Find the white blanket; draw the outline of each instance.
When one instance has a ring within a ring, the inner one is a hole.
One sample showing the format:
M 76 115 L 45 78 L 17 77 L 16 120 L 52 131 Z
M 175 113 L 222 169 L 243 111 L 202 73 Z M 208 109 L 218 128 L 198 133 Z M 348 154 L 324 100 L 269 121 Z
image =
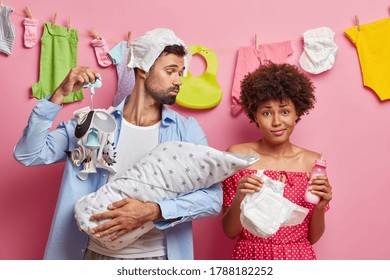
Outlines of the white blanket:
M 96 222 L 90 220 L 90 216 L 97 213 L 106 212 L 109 204 L 127 197 L 138 199 L 142 201 L 156 201 L 166 198 L 170 198 L 202 188 L 206 188 L 225 179 L 244 168 L 253 164 L 259 159 L 259 155 L 245 155 L 223 152 L 207 146 L 184 142 L 171 141 L 159 145 L 119 178 L 103 186 L 97 191 L 81 198 L 75 205 L 75 218 L 80 229 L 88 234 L 90 230 L 105 221 Z M 118 250 L 127 246 L 135 241 L 142 235 L 154 228 L 154 224 L 149 222 L 112 242 L 108 241 L 109 236 L 96 239 L 101 245 L 113 250 Z

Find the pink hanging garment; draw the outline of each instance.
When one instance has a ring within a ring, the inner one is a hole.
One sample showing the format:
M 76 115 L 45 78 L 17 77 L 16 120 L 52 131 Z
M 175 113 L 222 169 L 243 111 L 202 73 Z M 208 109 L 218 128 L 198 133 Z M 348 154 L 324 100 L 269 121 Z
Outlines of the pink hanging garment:
M 241 82 L 246 74 L 253 71 L 258 68 L 261 63 L 265 61 L 271 61 L 275 63 L 286 63 L 287 57 L 293 53 L 291 41 L 283 41 L 285 42 L 280 42 L 268 44 L 262 44 L 258 46 L 257 50 L 255 46 L 248 46 L 240 47 L 238 51 L 236 66 L 234 75 L 231 95 L 232 101 L 231 108 L 231 112 L 233 116 L 238 116 L 242 111 L 240 103 L 240 94 Z

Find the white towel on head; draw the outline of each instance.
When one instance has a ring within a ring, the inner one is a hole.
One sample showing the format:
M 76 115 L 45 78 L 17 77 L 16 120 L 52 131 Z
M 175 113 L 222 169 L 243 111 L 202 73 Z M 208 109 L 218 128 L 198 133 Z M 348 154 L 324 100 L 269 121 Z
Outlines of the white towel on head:
M 143 35 L 136 39 L 131 45 L 130 55 L 131 57 L 129 62 L 128 67 L 133 68 L 138 68 L 142 69 L 147 72 L 149 71 L 151 67 L 159 56 L 166 46 L 173 45 L 181 45 L 186 48 L 187 52 L 187 56 L 185 58 L 185 69 L 188 70 L 188 66 L 190 61 L 191 55 L 188 50 L 183 41 L 175 35 L 175 34 L 172 30 L 165 28 L 157 28 L 147 32 Z

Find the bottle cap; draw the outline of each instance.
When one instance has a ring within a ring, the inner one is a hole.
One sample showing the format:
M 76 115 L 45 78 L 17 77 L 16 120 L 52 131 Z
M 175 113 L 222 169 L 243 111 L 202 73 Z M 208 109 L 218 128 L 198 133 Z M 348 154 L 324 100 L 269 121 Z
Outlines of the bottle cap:
M 322 158 L 320 159 L 315 160 L 315 165 L 319 165 L 325 167 L 327 166 L 326 160 Z
M 327 166 L 326 160 L 325 160 L 323 152 L 322 151 L 320 159 L 316 159 L 314 163 L 314 165 L 317 165 L 325 167 Z

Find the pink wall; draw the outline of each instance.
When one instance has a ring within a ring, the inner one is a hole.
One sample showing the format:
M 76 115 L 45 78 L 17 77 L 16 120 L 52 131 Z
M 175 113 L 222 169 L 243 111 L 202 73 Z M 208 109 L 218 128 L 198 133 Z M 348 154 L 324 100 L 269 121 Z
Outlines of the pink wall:
M 298 1 L 276 0 L 243 0 L 232 6 L 229 1 L 215 1 L 203 0 L 190 2 L 174 0 L 168 1 L 77 1 L 77 5 L 57 0 L 26 1 L 4 1 L 16 11 L 10 16 L 16 28 L 17 35 L 13 52 L 10 56 L 0 55 L 0 86 L 3 102 L 0 118 L 3 135 L 0 144 L 0 173 L 2 178 L 0 188 L 0 209 L 2 224 L 0 232 L 0 259 L 38 259 L 42 258 L 62 174 L 63 164 L 26 168 L 17 163 L 13 158 L 12 152 L 36 100 L 31 98 L 31 85 L 37 81 L 39 76 L 39 45 L 29 50 L 23 47 L 22 11 L 28 4 L 34 16 L 40 19 L 39 36 L 42 32 L 43 22 L 53 18 L 54 13 L 58 12 L 57 23 L 66 25 L 67 16 L 71 16 L 72 26 L 79 30 L 79 64 L 98 68 L 104 79 L 104 87 L 94 96 L 95 107 L 108 107 L 113 99 L 116 86 L 116 67 L 101 68 L 96 61 L 88 33 L 93 26 L 107 40 L 110 48 L 121 40 L 126 40 L 127 32 L 131 30 L 134 38 L 155 27 L 170 27 L 189 45 L 198 44 L 214 49 L 219 59 L 219 69 L 217 77 L 223 92 L 223 98 L 218 106 L 209 110 L 197 111 L 174 106 L 182 114 L 195 116 L 203 126 L 213 147 L 224 149 L 234 143 L 252 140 L 258 137 L 255 126 L 249 124 L 244 114 L 234 119 L 230 114 L 230 91 L 238 46 L 254 45 L 254 34 L 258 32 L 260 44 L 288 40 L 292 41 L 294 52 L 287 62 L 298 65 L 298 60 L 302 50 L 302 33 L 309 29 L 327 26 L 336 32 L 335 41 L 340 46 L 334 69 L 312 77 L 317 89 L 316 93 L 318 100 L 316 107 L 309 116 L 303 117 L 294 134 L 294 143 L 326 154 L 329 165 L 329 176 L 334 189 L 334 198 L 327 216 L 327 227 L 325 235 L 315 247 L 319 259 L 390 259 L 390 212 L 387 207 L 390 190 L 387 177 L 390 164 L 389 102 L 381 102 L 372 91 L 362 86 L 362 80 L 355 48 L 342 33 L 344 29 L 354 25 L 354 15 L 359 15 L 361 24 L 372 22 L 389 16 L 388 0 L 334 0 L 322 1 L 304 0 Z M 195 233 L 196 259 L 228 259 L 234 242 L 224 237 L 218 217 L 195 222 Z M 88 100 L 66 105 L 56 121 L 70 118 L 74 110 L 89 105 Z M 202 61 L 195 58 L 191 70 L 201 73 Z

